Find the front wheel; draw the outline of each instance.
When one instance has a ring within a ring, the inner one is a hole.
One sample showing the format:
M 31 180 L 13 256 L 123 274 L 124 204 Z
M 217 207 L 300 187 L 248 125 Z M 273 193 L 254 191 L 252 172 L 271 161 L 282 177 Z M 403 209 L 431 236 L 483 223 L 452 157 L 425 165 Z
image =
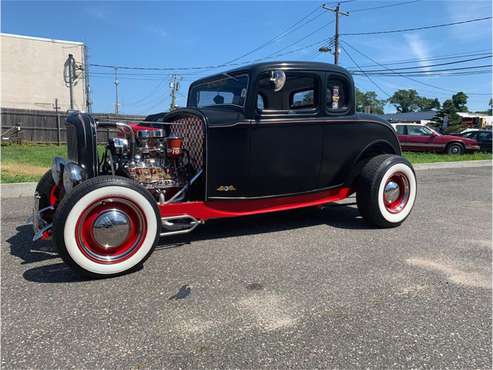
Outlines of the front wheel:
M 149 192 L 133 181 L 126 178 L 110 176 L 101 176 L 85 181 L 77 186 L 63 198 L 55 214 L 53 238 L 60 255 L 65 262 L 84 275 L 91 277 L 110 277 L 119 275 L 135 269 L 141 265 L 151 255 L 158 240 L 160 232 L 160 218 L 157 203 Z
M 394 227 L 400 225 L 409 215 L 414 205 L 417 189 L 416 176 L 411 164 L 405 159 L 396 155 L 380 155 L 369 160 L 363 168 L 358 180 L 357 193 L 357 206 L 362 216 L 371 224 L 380 227 Z
M 447 153 L 450 155 L 459 155 L 463 154 L 464 150 L 463 146 L 461 144 L 457 143 L 452 143 L 448 145 L 447 149 Z

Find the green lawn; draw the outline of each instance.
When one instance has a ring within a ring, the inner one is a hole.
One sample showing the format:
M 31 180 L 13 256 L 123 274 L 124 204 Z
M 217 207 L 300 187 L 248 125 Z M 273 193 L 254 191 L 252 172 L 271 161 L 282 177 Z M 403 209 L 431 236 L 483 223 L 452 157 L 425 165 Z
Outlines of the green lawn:
M 402 153 L 410 162 L 414 164 L 421 163 L 444 162 L 460 161 L 475 160 L 492 160 L 492 153 L 478 152 L 469 154 L 457 155 L 453 155 L 434 153 L 427 153 L 407 152 Z
M 56 156 L 66 157 L 66 145 L 19 145 L 13 144 L 1 146 L 1 182 L 7 183 L 37 181 L 51 166 L 52 158 Z M 413 163 L 426 163 L 452 161 L 492 159 L 492 153 L 483 153 L 465 154 L 460 156 L 456 155 L 451 155 L 427 153 L 417 153 L 405 152 L 404 156 Z

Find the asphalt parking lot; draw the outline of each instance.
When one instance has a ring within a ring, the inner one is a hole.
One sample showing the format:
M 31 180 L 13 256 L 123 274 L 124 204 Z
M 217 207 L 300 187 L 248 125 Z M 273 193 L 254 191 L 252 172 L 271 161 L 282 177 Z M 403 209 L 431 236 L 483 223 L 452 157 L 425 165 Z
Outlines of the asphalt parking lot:
M 31 246 L 31 227 L 21 225 L 30 212 L 31 198 L 2 199 L 2 364 L 4 368 L 199 368 L 204 367 L 237 368 L 355 368 L 422 367 L 491 368 L 491 340 L 492 218 L 491 167 L 418 171 L 418 201 L 409 219 L 400 228 L 383 230 L 368 229 L 351 200 L 344 204 L 273 215 L 210 222 L 189 235 L 164 240 L 142 270 L 119 278 L 94 281 L 82 280 L 63 265 L 47 241 Z

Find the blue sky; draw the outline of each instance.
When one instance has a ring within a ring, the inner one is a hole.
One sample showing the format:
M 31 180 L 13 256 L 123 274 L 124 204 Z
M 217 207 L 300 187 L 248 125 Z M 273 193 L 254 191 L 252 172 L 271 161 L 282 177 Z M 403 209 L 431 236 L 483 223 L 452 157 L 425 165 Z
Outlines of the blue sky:
M 89 49 L 89 63 L 116 65 L 154 67 L 191 67 L 221 64 L 236 58 L 274 38 L 309 13 L 314 12 L 305 21 L 311 21 L 238 61 L 242 63 L 268 56 L 281 49 L 289 54 L 270 59 L 332 61 L 332 55 L 317 53 L 318 45 L 302 48 L 334 35 L 333 13 L 316 10 L 322 2 L 270 1 L 220 1 L 140 2 L 122 1 L 96 2 L 2 1 L 1 32 L 85 42 Z M 426 59 L 462 53 L 492 52 L 491 20 L 423 31 L 415 31 L 384 35 L 342 36 L 342 40 L 380 63 L 411 59 L 416 61 L 403 66 L 433 64 Z M 491 0 L 452 0 L 440 1 L 424 0 L 402 5 L 363 11 L 355 10 L 397 4 L 406 0 L 382 1 L 353 0 L 342 4 L 342 9 L 355 12 L 341 19 L 341 34 L 417 27 L 491 16 Z M 474 110 L 485 110 L 490 97 L 473 93 L 491 93 L 491 74 L 463 76 L 418 77 L 414 79 L 440 88 L 430 87 L 398 76 L 373 78 L 379 89 L 363 75 L 354 78 L 359 89 L 376 91 L 380 98 L 387 98 L 381 90 L 390 94 L 397 89 L 413 88 L 426 97 L 438 97 L 441 102 L 450 97 L 453 91 L 465 91 L 469 96 L 469 109 Z M 169 105 L 169 71 L 123 71 L 120 80 L 121 111 L 125 113 L 144 114 L 166 110 Z M 90 67 L 90 80 L 95 112 L 111 112 L 114 108 L 114 87 L 110 69 Z M 184 105 L 189 83 L 198 77 L 229 68 L 214 70 L 182 71 L 182 82 L 178 103 Z M 346 45 L 346 49 L 360 67 L 374 63 Z M 491 63 L 491 58 L 449 66 L 460 67 Z M 355 69 L 350 58 L 342 51 L 340 65 Z M 389 105 L 385 109 L 390 112 L 395 110 Z M 381 68 L 374 66 L 362 68 Z

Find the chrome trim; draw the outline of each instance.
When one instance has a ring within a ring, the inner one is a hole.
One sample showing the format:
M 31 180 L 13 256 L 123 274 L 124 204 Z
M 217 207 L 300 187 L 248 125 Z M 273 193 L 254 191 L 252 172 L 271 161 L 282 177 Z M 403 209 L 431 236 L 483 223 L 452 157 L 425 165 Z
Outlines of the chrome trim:
M 52 178 L 55 184 L 59 184 L 62 177 L 64 167 L 65 163 L 65 159 L 61 157 L 58 156 L 53 158 L 52 166 L 51 171 Z
M 38 209 L 39 203 L 39 195 L 37 198 L 35 195 L 35 204 L 33 209 L 32 222 L 34 234 L 32 241 L 36 241 L 43 237 L 43 234 L 47 231 L 51 230 L 54 224 L 46 222 L 43 218 L 43 213 L 50 211 L 54 211 L 54 206 L 49 206 L 44 208 L 40 210 Z
M 189 215 L 185 214 L 181 215 L 166 217 L 161 217 L 162 227 L 170 231 L 161 232 L 159 236 L 169 236 L 174 235 L 185 234 L 190 232 L 194 230 L 198 225 L 203 223 L 203 221 L 197 219 Z M 176 223 L 173 223 L 173 221 L 182 220 L 186 220 L 190 220 L 187 226 L 186 223 L 183 228 L 180 228 L 181 225 L 177 225 Z
M 145 222 L 145 217 L 141 210 L 130 201 L 126 199 L 116 197 L 114 198 L 107 198 L 92 204 L 90 207 L 83 211 L 83 214 L 79 217 L 84 217 L 79 224 L 79 226 L 76 230 L 76 237 L 81 248 L 88 254 L 95 259 L 102 262 L 111 262 L 125 257 L 134 251 L 136 247 L 140 244 L 142 240 L 145 236 L 141 234 L 142 230 L 142 226 Z M 134 211 L 138 219 L 138 224 L 136 232 L 138 237 L 130 248 L 123 252 L 117 255 L 105 255 L 97 253 L 87 246 L 82 239 L 82 226 L 85 220 L 92 210 L 94 210 L 97 206 L 109 203 L 121 203 L 126 205 Z
M 65 164 L 63 175 L 63 185 L 66 192 L 68 192 L 75 186 L 87 179 L 87 173 L 85 169 L 74 162 L 68 160 Z
M 202 169 L 198 171 L 191 180 L 168 200 L 165 202 L 164 203 L 164 204 L 168 204 L 173 202 L 177 200 L 190 186 L 202 173 L 203 171 Z
M 227 200 L 249 200 L 262 199 L 282 197 L 286 197 L 295 196 L 314 193 L 320 192 L 337 188 L 344 186 L 344 182 L 336 185 L 322 188 L 319 188 L 312 190 L 301 192 L 270 195 L 263 196 L 241 197 L 224 197 L 214 196 L 208 197 L 208 199 Z
M 137 131 L 137 137 L 140 139 L 161 138 L 165 137 L 165 133 L 163 129 L 158 129 L 154 128 L 154 129 L 145 130 L 141 130 Z
M 130 230 L 130 221 L 128 215 L 117 209 L 111 209 L 104 212 L 95 219 L 93 227 L 93 233 L 95 241 L 105 248 L 110 248 L 120 246 L 128 237 Z
M 390 181 L 385 185 L 384 192 L 384 200 L 389 203 L 391 203 L 398 199 L 398 198 L 400 194 L 400 190 L 399 186 L 396 182 L 392 181 Z

